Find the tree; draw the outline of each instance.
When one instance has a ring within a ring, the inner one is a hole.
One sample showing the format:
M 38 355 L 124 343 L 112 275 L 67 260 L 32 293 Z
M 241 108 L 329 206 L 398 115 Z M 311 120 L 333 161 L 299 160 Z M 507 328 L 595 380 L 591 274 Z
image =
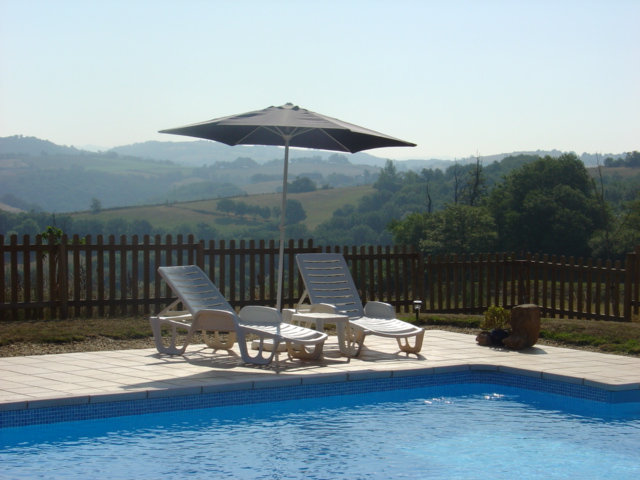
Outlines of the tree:
M 330 163 L 341 164 L 349 165 L 350 163 L 349 159 L 344 155 L 336 153 L 330 155 L 327 161 Z
M 302 239 L 309 238 L 310 234 L 305 224 L 300 223 L 296 223 L 288 226 L 286 232 L 287 238 L 292 239 Z
M 427 213 L 432 213 L 433 203 L 431 192 L 431 179 L 432 175 L 431 171 L 424 169 L 423 173 L 426 179 L 425 190 L 426 205 L 427 209 Z
M 7 212 L 0 210 L 0 233 L 6 234 L 4 233 L 8 231 L 9 231 L 11 227 L 12 224 L 13 226 L 13 218 L 15 218 L 15 216 L 10 214 Z
M 286 225 L 290 225 L 298 223 L 306 219 L 307 215 L 301 203 L 297 200 L 287 199 L 286 208 Z
M 90 218 L 80 218 L 75 220 L 74 221 L 72 227 L 72 233 L 76 233 L 81 236 L 92 235 L 100 235 L 105 234 L 105 227 L 104 222 L 98 219 Z
M 236 216 L 242 217 L 246 214 L 248 213 L 248 206 L 245 202 L 241 201 L 240 202 L 236 202 L 235 205 L 234 212 Z
M 626 154 L 625 161 L 625 165 L 629 167 L 640 167 L 640 152 L 636 151 L 632 151 L 634 152 L 627 152 Z
M 391 196 L 387 193 L 380 191 L 376 191 L 375 193 L 369 194 L 364 195 L 360 200 L 357 209 L 359 213 L 364 213 L 374 211 L 380 211 L 386 204 L 392 200 Z
M 142 219 L 136 219 L 131 222 L 130 233 L 132 235 L 137 235 L 141 237 L 145 235 L 151 235 L 153 231 L 153 227 L 149 221 Z
M 272 212 L 270 208 L 267 206 L 263 206 L 260 211 L 260 215 L 264 220 L 268 220 L 272 216 Z
M 590 252 L 589 240 L 593 233 L 602 228 L 603 224 L 589 175 L 584 165 L 575 154 L 564 154 L 557 158 L 549 156 L 524 165 L 506 176 L 504 182 L 493 189 L 489 199 L 489 207 L 495 219 L 501 248 L 511 251 L 535 252 L 581 256 L 588 256 Z
M 292 182 L 288 185 L 288 191 L 291 193 L 302 193 L 316 191 L 317 189 L 317 185 L 314 181 L 307 177 L 298 177 Z
M 41 229 L 35 220 L 29 218 L 25 219 L 25 220 L 15 227 L 15 229 L 19 234 L 24 235 L 29 235 L 30 237 L 34 237 L 39 233 Z
M 351 229 L 350 233 L 353 239 L 353 244 L 358 245 L 373 245 L 376 243 L 378 235 L 372 228 L 366 225 L 361 225 L 356 226 Z
M 453 200 L 456 204 L 459 200 L 460 195 L 463 188 L 463 178 L 464 176 L 462 170 L 456 158 L 453 166 L 447 170 L 451 170 L 453 178 L 454 196 Z
M 475 165 L 467 171 L 465 184 L 461 190 L 460 199 L 464 204 L 471 206 L 477 206 L 486 194 L 486 182 L 483 170 L 483 166 L 480 157 L 477 155 Z
M 605 186 L 603 174 L 603 170 L 599 155 L 596 153 L 596 163 L 597 181 L 595 176 L 591 177 L 594 194 L 602 217 L 602 228 L 600 237 L 602 241 L 600 242 L 605 258 L 611 259 L 612 243 L 614 235 L 613 228 L 615 223 L 612 214 L 611 209 L 608 203 L 605 199 Z M 592 239 L 591 246 L 593 250 L 594 244 Z
M 616 239 L 615 252 L 620 255 L 633 250 L 634 246 L 640 244 L 640 192 L 637 198 L 638 199 L 628 205 L 628 214 L 625 218 L 625 222 L 620 227 L 621 232 L 618 238 Z
M 624 160 L 621 158 L 614 159 L 611 157 L 607 157 L 604 161 L 604 165 L 609 168 L 617 167 L 621 167 L 624 166 Z
M 102 205 L 100 200 L 94 197 L 91 199 L 90 210 L 94 213 L 99 213 L 102 209 Z
M 125 218 L 120 217 L 116 217 L 111 219 L 106 222 L 105 229 L 105 233 L 114 235 L 116 238 L 122 235 L 127 235 L 130 233 L 131 225 Z
M 399 191 L 402 187 L 401 177 L 398 173 L 395 165 L 391 160 L 387 160 L 385 165 L 381 171 L 377 181 L 372 186 L 381 192 L 392 193 Z
M 338 217 L 345 217 L 353 214 L 357 211 L 356 210 L 353 204 L 346 204 L 341 207 L 337 209 L 333 212 L 333 216 Z
M 213 240 L 219 236 L 219 232 L 213 227 L 209 223 L 203 222 L 197 222 L 195 230 L 195 237 L 200 240 Z
M 189 224 L 184 223 L 179 225 L 174 228 L 172 233 L 177 237 L 179 235 L 183 235 L 184 238 L 188 237 L 188 235 L 193 234 L 194 228 L 193 230 L 193 226 Z
M 236 205 L 234 201 L 228 198 L 223 198 L 218 202 L 217 206 L 217 210 L 224 213 L 227 213 L 228 216 L 230 216 L 230 213 L 235 210 Z
M 394 243 L 404 245 L 411 245 L 418 246 L 425 237 L 432 214 L 428 212 L 426 213 L 414 213 L 408 216 L 403 220 L 392 220 L 387 228 L 393 235 Z
M 497 236 L 494 220 L 486 207 L 474 207 L 457 203 L 449 204 L 443 211 L 432 213 L 416 213 L 401 221 L 393 222 L 389 228 L 394 235 L 394 240 L 398 243 L 410 244 L 419 246 L 422 251 L 429 254 L 456 254 L 483 253 L 493 250 Z

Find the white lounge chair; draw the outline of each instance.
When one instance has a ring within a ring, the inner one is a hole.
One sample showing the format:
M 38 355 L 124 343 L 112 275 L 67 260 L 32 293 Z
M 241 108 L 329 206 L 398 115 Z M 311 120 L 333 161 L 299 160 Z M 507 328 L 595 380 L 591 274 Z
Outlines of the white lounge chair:
M 161 353 L 176 355 L 183 354 L 195 332 L 202 331 L 208 346 L 215 349 L 232 349 L 237 337 L 242 359 L 247 363 L 264 364 L 270 363 L 277 352 L 278 345 L 282 342 L 286 342 L 289 356 L 307 360 L 320 359 L 327 334 L 299 326 L 283 323 L 281 314 L 273 308 L 256 306 L 246 306 L 237 314 L 204 272 L 198 266 L 176 266 L 157 269 L 178 299 L 155 316 L 149 317 L 157 349 Z M 252 357 L 247 347 L 248 333 L 259 337 L 258 353 Z M 171 325 L 172 333 L 169 346 L 164 345 L 161 329 L 162 325 Z M 176 347 L 177 328 L 188 330 L 183 347 Z M 273 343 L 270 353 L 265 357 L 265 339 L 271 339 Z M 175 311 L 175 307 L 181 302 L 187 311 Z M 220 332 L 228 332 L 228 338 L 223 342 Z M 205 332 L 214 332 L 214 338 L 210 340 Z M 305 347 L 314 347 L 309 352 Z
M 338 313 L 348 315 L 350 324 L 356 331 L 356 339 L 357 349 L 355 355 L 359 354 L 363 345 L 366 335 L 374 335 L 395 338 L 401 351 L 411 353 L 419 353 L 422 347 L 424 335 L 424 330 L 409 323 L 397 319 L 393 307 L 387 303 L 370 301 L 363 307 L 359 295 L 344 257 L 339 254 L 325 253 L 327 254 L 297 254 L 296 260 L 306 288 L 299 304 L 308 296 L 311 303 L 310 310 L 314 312 Z M 411 346 L 408 341 L 410 337 L 415 337 L 415 345 Z

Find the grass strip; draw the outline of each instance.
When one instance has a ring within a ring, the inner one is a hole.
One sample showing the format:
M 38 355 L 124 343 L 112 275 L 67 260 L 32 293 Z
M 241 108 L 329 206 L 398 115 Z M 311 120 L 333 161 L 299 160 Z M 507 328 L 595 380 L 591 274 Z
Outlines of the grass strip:
M 62 344 L 80 342 L 88 342 L 102 337 L 114 340 L 126 340 L 152 338 L 152 333 L 147 317 L 134 318 L 78 319 L 35 321 L 8 321 L 0 322 L 0 347 L 22 343 L 39 344 Z M 548 319 L 544 318 L 541 327 L 541 338 L 569 348 L 589 347 L 603 353 L 610 353 L 640 356 L 640 322 L 627 323 L 572 319 Z M 451 327 L 479 332 L 483 317 L 477 315 L 421 314 L 417 322 L 414 315 L 404 315 L 399 318 L 421 325 L 433 327 Z

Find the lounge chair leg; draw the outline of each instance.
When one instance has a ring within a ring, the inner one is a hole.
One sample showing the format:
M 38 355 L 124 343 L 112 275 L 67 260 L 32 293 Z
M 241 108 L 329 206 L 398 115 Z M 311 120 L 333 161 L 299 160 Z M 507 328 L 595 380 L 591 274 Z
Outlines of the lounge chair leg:
M 209 338 L 208 332 L 203 330 L 202 333 L 205 342 L 207 346 L 215 350 L 231 350 L 236 342 L 236 336 L 235 332 L 227 332 L 227 339 L 223 341 L 219 331 L 213 331 L 213 339 Z
M 357 347 L 354 356 L 359 356 L 363 347 L 366 336 L 366 332 L 362 330 L 358 330 L 355 334 L 354 343 Z
M 280 341 L 274 339 L 273 348 L 270 354 L 266 359 L 263 355 L 265 351 L 264 346 L 264 337 L 260 337 L 260 339 L 258 351 L 255 356 L 251 356 L 247 347 L 246 336 L 241 335 L 238 342 L 243 362 L 261 365 L 265 365 L 270 364 L 277 352 Z
M 415 336 L 416 339 L 415 344 L 412 348 L 409 343 L 409 337 L 399 338 L 396 339 L 398 344 L 401 351 L 408 353 L 413 353 L 417 354 L 421 351 L 423 342 L 424 334 L 424 330 Z
M 156 347 L 159 353 L 171 355 L 182 355 L 185 351 L 193 334 L 193 331 L 189 331 L 185 340 L 184 345 L 180 348 L 175 347 L 178 334 L 177 329 L 175 325 L 171 325 L 172 328 L 169 346 L 165 345 L 162 335 L 162 328 L 161 330 L 162 323 L 167 323 L 169 322 L 164 322 L 158 318 L 151 317 L 150 322 Z
M 287 346 L 289 358 L 294 358 L 302 360 L 316 360 L 322 357 L 324 343 L 316 344 L 313 350 L 309 351 L 306 349 L 304 345 L 287 342 Z M 298 350 L 294 350 L 294 344 Z

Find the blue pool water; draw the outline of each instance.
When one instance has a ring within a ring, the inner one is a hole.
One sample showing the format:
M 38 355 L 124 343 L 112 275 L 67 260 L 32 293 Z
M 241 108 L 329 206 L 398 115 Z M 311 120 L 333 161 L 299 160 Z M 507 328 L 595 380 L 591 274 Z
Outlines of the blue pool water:
M 160 478 L 318 479 L 539 479 L 573 478 L 588 479 L 640 479 L 640 403 L 614 405 L 497 385 L 473 384 L 411 389 L 143 415 L 0 429 L 0 479 L 85 479 L 89 478 L 118 479 Z

